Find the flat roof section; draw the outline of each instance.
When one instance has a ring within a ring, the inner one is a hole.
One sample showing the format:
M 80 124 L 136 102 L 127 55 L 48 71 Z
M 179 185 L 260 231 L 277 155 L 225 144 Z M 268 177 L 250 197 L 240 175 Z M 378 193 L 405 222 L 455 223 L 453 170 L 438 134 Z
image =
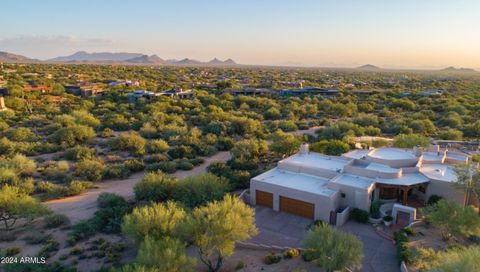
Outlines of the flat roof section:
M 371 150 L 361 149 L 356 149 L 349 152 L 342 154 L 341 156 L 346 158 L 353 159 L 360 159 L 365 156 L 367 156 L 370 151 Z
M 443 159 L 444 152 L 440 152 L 440 154 L 439 154 L 436 152 L 424 152 L 422 153 L 424 161 L 424 162 L 435 163 L 442 163 Z
M 296 154 L 292 156 L 280 161 L 280 163 L 283 163 L 299 165 L 320 169 L 324 169 L 334 171 L 343 170 L 344 166 L 350 162 L 350 160 L 344 158 L 338 157 L 329 156 L 314 152 L 311 152 L 307 154 Z
M 328 184 L 328 179 L 314 176 L 290 172 L 281 170 L 277 168 L 274 168 L 252 179 L 254 180 L 288 188 L 306 192 L 320 195 L 330 197 L 338 191 L 329 189 L 326 185 Z
M 347 174 L 343 174 L 331 180 L 330 182 L 333 183 L 344 185 L 348 186 L 367 190 L 371 185 L 375 183 L 374 179 L 370 179 L 363 177 Z
M 429 180 L 426 176 L 419 173 L 414 173 L 410 174 L 403 174 L 401 177 L 392 179 L 384 178 L 377 178 L 376 181 L 378 183 L 389 185 L 405 186 L 409 186 L 424 183 L 429 182 Z
M 456 175 L 453 168 L 451 166 L 443 164 L 425 164 L 420 167 L 420 172 L 425 175 L 430 179 L 443 181 L 448 182 L 455 182 L 457 179 Z
M 369 152 L 368 155 L 369 157 L 386 160 L 412 160 L 417 158 L 413 153 L 408 151 L 396 148 L 378 148 L 380 149 L 375 149 Z
M 396 168 L 393 168 L 387 165 L 378 163 L 370 163 L 366 168 L 366 169 L 375 171 L 383 173 L 398 173 L 400 170 Z

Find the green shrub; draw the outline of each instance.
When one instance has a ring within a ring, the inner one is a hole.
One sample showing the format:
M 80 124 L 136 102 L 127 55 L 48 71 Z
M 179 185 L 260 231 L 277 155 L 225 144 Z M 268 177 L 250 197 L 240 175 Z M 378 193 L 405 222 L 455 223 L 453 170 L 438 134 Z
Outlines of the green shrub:
M 387 215 L 383 217 L 383 220 L 386 222 L 391 222 L 393 219 L 393 217 L 389 215 Z
M 161 201 L 165 201 L 173 198 L 174 192 L 178 191 L 179 183 L 176 178 L 169 177 L 160 171 L 147 173 L 144 177 L 141 182 L 137 183 L 134 187 L 135 198 L 138 200 L 156 201 L 155 202 Z
M 429 206 L 435 205 L 438 202 L 443 199 L 443 197 L 436 195 L 431 195 L 428 200 L 427 203 L 428 207 Z
M 406 229 L 405 227 L 405 233 L 406 231 L 407 235 L 412 236 L 416 236 L 416 234 L 415 230 L 411 227 L 407 227 Z
M 287 250 L 283 253 L 283 257 L 287 259 L 295 258 L 295 257 L 299 256 L 300 252 L 296 249 L 294 248 L 292 248 Z
M 110 193 L 101 193 L 97 200 L 98 205 L 100 209 L 95 212 L 94 221 L 99 230 L 108 233 L 120 233 L 120 227 L 124 215 L 131 211 L 130 206 L 124 197 L 120 196 Z
M 135 160 L 127 160 L 123 163 L 124 167 L 128 169 L 132 172 L 138 172 L 144 170 L 146 166 L 145 165 L 142 161 L 133 159 Z
M 272 253 L 266 256 L 265 255 L 264 262 L 265 264 L 269 265 L 277 263 L 281 261 L 282 257 L 280 255 L 276 255 L 276 254 L 272 252 Z
M 107 169 L 104 176 L 106 179 L 113 178 L 123 179 L 129 177 L 131 174 L 130 170 L 126 167 L 123 165 L 112 165 L 107 168 Z
M 96 149 L 83 146 L 75 146 L 75 147 L 67 149 L 64 154 L 64 157 L 69 160 L 77 162 L 86 159 L 93 159 L 95 156 L 95 150 Z
M 75 247 L 76 248 L 72 248 L 70 251 L 70 255 L 78 255 L 83 253 L 85 251 L 81 248 Z
M 235 266 L 234 269 L 235 271 L 243 269 L 246 267 L 245 263 L 243 261 L 239 260 Z
M 69 219 L 66 215 L 62 214 L 50 214 L 52 215 L 47 215 L 44 219 L 44 226 L 47 228 L 55 228 L 60 227 L 60 226 L 69 224 L 70 220 Z
M 194 165 L 188 161 L 186 160 L 180 160 L 177 162 L 176 169 L 183 170 L 190 170 L 194 168 Z
M 47 234 L 36 231 L 32 231 L 25 237 L 25 241 L 29 244 L 41 244 L 45 243 L 51 239 L 52 238 L 50 234 Z
M 152 164 L 147 166 L 147 170 L 150 171 L 155 171 L 159 170 L 166 173 L 174 173 L 177 169 L 177 164 L 174 162 L 170 161 L 166 161 L 164 162 L 160 162 Z
M 6 253 L 5 253 L 7 257 L 13 256 L 19 254 L 21 251 L 22 250 L 18 247 L 11 247 L 6 249 Z
M 71 244 L 72 243 L 76 243 L 76 242 L 87 238 L 92 236 L 97 232 L 98 226 L 97 226 L 95 221 L 93 220 L 84 220 L 79 222 L 72 226 L 72 228 L 69 234 Z
M 367 223 L 368 221 L 369 213 L 366 211 L 356 208 L 355 208 L 351 211 L 350 215 L 350 219 L 351 219 L 358 222 L 363 223 Z

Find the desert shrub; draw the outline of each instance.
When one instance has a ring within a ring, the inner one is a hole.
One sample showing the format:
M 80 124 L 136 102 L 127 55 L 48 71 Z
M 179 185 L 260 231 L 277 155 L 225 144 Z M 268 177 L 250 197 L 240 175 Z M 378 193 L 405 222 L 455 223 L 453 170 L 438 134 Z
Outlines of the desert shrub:
M 57 251 L 59 248 L 59 242 L 56 241 L 52 239 L 51 239 L 47 241 L 46 241 L 42 247 L 39 253 L 40 256 L 49 257 L 49 253 L 52 252 Z
M 112 140 L 110 144 L 112 149 L 117 150 L 128 151 L 130 154 L 135 155 L 143 155 L 145 152 L 146 140 L 136 132 L 127 132 L 129 133 L 124 133 L 119 136 L 118 137 L 118 138 Z
M 135 160 L 135 159 L 133 160 L 126 160 L 123 164 L 123 166 L 132 172 L 137 172 L 141 171 L 145 169 L 145 163 L 139 160 Z
M 130 170 L 126 167 L 123 165 L 110 165 L 105 172 L 104 176 L 106 179 L 113 178 L 119 178 L 121 179 L 129 177 L 131 174 Z
M 105 138 L 113 137 L 114 136 L 114 132 L 113 130 L 109 128 L 106 128 L 101 132 L 100 137 Z
M 77 195 L 85 191 L 85 190 L 93 187 L 93 183 L 86 181 L 81 181 L 73 180 L 68 186 L 68 190 L 67 195 L 70 196 Z
M 12 248 L 7 248 L 5 253 L 7 257 L 13 256 L 19 254 L 21 251 L 22 250 L 18 247 L 10 247 Z
M 428 198 L 427 205 L 429 206 L 434 205 L 439 201 L 442 199 L 443 199 L 443 197 L 436 195 L 432 195 Z
M 78 255 L 83 253 L 85 251 L 81 248 L 77 247 L 73 248 L 72 248 L 69 253 L 71 254 L 69 255 Z
M 272 252 L 272 253 L 264 257 L 264 263 L 268 265 L 274 264 L 280 262 L 282 258 L 280 255 L 276 255 L 276 254 Z
M 416 236 L 416 234 L 415 230 L 411 227 L 407 227 L 406 229 L 405 227 L 405 231 L 407 235 L 412 236 Z
M 289 259 L 294 258 L 300 255 L 300 253 L 297 249 L 293 248 L 286 250 L 283 254 L 284 258 Z
M 351 219 L 358 222 L 363 223 L 367 223 L 368 221 L 369 213 L 366 211 L 356 208 L 355 208 L 351 211 L 350 215 L 350 219 Z
M 76 243 L 76 242 L 87 238 L 92 236 L 97 232 L 98 226 L 97 226 L 95 221 L 93 220 L 83 220 L 73 225 L 69 234 L 68 233 L 70 243 Z
M 190 158 L 194 158 L 194 152 L 192 148 L 188 146 L 177 146 L 172 148 L 167 152 L 167 153 L 169 157 L 170 157 L 173 159 Z
M 215 145 L 218 150 L 223 151 L 227 151 L 233 148 L 234 144 L 234 141 L 230 138 L 219 138 Z
M 235 271 L 243 269 L 247 266 L 246 265 L 243 261 L 239 260 L 236 264 L 234 268 Z
M 188 161 L 186 160 L 180 160 L 178 161 L 177 162 L 176 169 L 183 170 L 190 170 L 194 168 L 194 165 Z
M 146 157 L 145 157 L 143 161 L 148 164 L 161 162 L 168 161 L 169 159 L 167 155 L 163 154 L 152 154 L 154 155 L 150 155 Z
M 42 233 L 38 231 L 33 231 L 26 235 L 25 237 L 25 241 L 29 244 L 42 244 L 52 239 L 52 236 L 49 234 Z
M 96 149 L 83 146 L 77 146 L 70 148 L 65 151 L 64 156 L 66 159 L 78 162 L 79 161 L 86 159 L 93 159 L 95 156 L 95 150 Z
M 199 165 L 205 162 L 206 161 L 202 158 L 192 158 L 194 159 L 189 159 L 188 161 L 195 166 Z
M 147 166 L 147 170 L 150 171 L 157 171 L 159 170 L 166 173 L 173 173 L 175 172 L 177 168 L 177 164 L 174 162 L 170 161 L 166 161 L 164 162 L 160 162 L 152 164 Z
M 230 189 L 228 182 L 225 178 L 216 176 L 210 173 L 206 174 L 201 174 L 194 176 L 187 177 L 183 181 L 179 183 L 178 189 L 174 191 L 174 200 L 179 201 L 186 206 L 191 208 L 201 206 L 215 200 L 220 201 L 224 196 Z
M 108 233 L 119 233 L 123 217 L 126 214 L 131 210 L 130 206 L 124 197 L 120 196 L 110 193 L 101 193 L 97 199 L 99 210 L 95 212 L 94 220 L 96 225 L 100 231 Z
M 403 229 L 402 229 L 397 232 L 394 233 L 394 238 L 396 242 L 397 254 L 397 256 L 399 263 L 403 261 L 406 263 L 411 263 L 413 260 L 413 253 L 411 249 L 409 248 L 408 243 L 408 238 L 407 231 Z
M 94 160 L 84 160 L 79 162 L 76 164 L 75 175 L 88 179 L 86 180 L 95 181 L 101 180 L 106 170 L 106 166 L 105 165 L 102 161 Z
M 137 200 L 158 201 L 163 201 L 174 198 L 173 197 L 174 192 L 178 189 L 179 184 L 178 179 L 166 176 L 162 171 L 148 173 L 143 177 L 142 181 L 138 183 L 134 186 L 134 190 L 135 196 Z
M 66 215 L 62 214 L 50 214 L 52 215 L 47 215 L 44 219 L 44 226 L 47 228 L 55 228 L 60 227 L 60 226 L 69 224 L 70 220 L 69 219 Z
M 169 146 L 167 142 L 163 140 L 159 139 L 157 140 L 151 140 L 147 142 L 146 146 L 147 152 L 151 154 L 156 153 L 161 153 L 166 152 L 169 148 Z

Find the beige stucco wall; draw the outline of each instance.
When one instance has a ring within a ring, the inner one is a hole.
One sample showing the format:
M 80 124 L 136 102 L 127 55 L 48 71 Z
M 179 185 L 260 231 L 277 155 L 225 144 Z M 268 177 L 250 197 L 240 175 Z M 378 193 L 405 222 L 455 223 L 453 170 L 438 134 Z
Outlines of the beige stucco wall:
M 432 195 L 438 195 L 450 200 L 452 200 L 456 202 L 461 205 L 463 205 L 464 201 L 464 193 L 459 190 L 455 188 L 454 189 L 453 183 L 436 180 L 430 180 L 426 193 L 426 199 L 428 202 L 428 198 Z
M 315 205 L 314 218 L 316 220 L 321 220 L 325 222 L 330 222 L 330 211 L 336 211 L 339 203 L 339 192 L 335 193 L 329 197 L 312 193 L 297 190 L 280 186 L 273 184 L 263 182 L 252 179 L 250 183 L 250 200 L 252 205 L 256 205 L 256 190 L 272 193 L 273 195 L 273 208 L 275 211 L 279 211 L 279 196 L 284 196 L 290 198 L 295 199 L 306 202 L 312 203 Z
M 348 207 L 361 209 L 369 212 L 371 201 L 370 196 L 373 190 L 373 186 L 367 189 L 362 189 L 332 182 L 328 185 L 331 189 L 340 191 L 339 196 L 339 201 L 340 207 Z M 346 197 L 341 197 L 342 192 Z

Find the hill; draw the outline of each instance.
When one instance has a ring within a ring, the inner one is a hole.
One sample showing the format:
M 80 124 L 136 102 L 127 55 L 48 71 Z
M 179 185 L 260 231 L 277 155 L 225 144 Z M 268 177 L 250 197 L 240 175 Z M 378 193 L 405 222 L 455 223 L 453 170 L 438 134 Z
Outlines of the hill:
M 475 70 L 470 68 L 466 68 L 460 67 L 461 68 L 456 68 L 452 66 L 445 68 L 440 70 L 440 71 L 449 72 L 469 72 L 467 73 L 478 72 Z
M 122 52 L 116 53 L 108 52 L 90 53 L 83 51 L 79 51 L 69 56 L 62 56 L 51 59 L 48 61 L 59 62 L 83 62 L 87 61 L 98 62 L 104 61 L 109 62 L 119 62 L 126 61 L 130 59 L 141 57 L 143 56 L 143 54 L 135 53 L 130 53 Z
M 367 65 L 363 65 L 359 67 L 357 67 L 357 69 L 366 70 L 381 70 L 381 68 L 377 66 L 369 64 L 365 64 Z
M 236 65 L 237 63 L 231 59 L 230 58 L 224 61 L 222 61 L 216 58 L 215 58 L 205 64 L 212 65 Z
M 161 64 L 166 62 L 161 58 L 156 55 L 152 55 L 150 56 L 146 55 L 142 55 L 142 56 L 126 60 L 126 62 L 130 63 L 147 64 Z
M 33 59 L 20 55 L 10 53 L 6 52 L 0 51 L 0 62 L 5 62 L 20 63 L 39 62 L 39 60 Z

